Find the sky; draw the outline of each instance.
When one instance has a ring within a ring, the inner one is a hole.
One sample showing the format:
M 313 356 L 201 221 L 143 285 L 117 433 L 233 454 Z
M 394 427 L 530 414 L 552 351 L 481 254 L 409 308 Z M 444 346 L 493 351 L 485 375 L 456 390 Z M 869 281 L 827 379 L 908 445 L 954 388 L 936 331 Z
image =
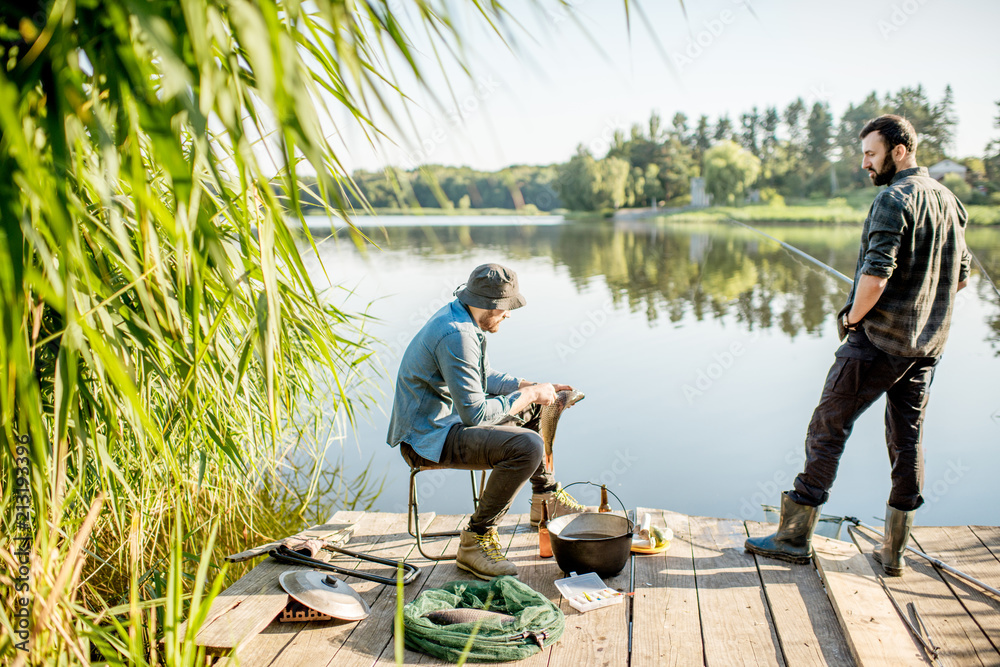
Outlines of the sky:
M 621 0 L 572 0 L 569 12 L 552 1 L 511 0 L 507 5 L 520 25 L 511 28 L 515 41 L 505 44 L 469 12 L 467 3 L 455 2 L 457 20 L 465 35 L 471 77 L 445 55 L 439 65 L 429 41 L 414 31 L 414 45 L 428 74 L 428 91 L 405 79 L 402 85 L 411 98 L 408 111 L 394 103 L 394 116 L 407 119 L 398 129 L 390 126 L 385 115 L 374 112 L 376 123 L 389 128 L 389 139 L 371 145 L 350 118 L 338 117 L 335 144 L 348 170 L 435 163 L 495 170 L 514 164 L 548 164 L 568 161 L 580 143 L 602 158 L 613 130 L 647 123 L 652 110 L 658 112 L 667 126 L 677 110 L 687 114 L 691 128 L 701 113 L 713 120 L 725 113 L 738 125 L 740 114 L 754 106 L 783 108 L 797 98 L 828 103 L 836 121 L 850 103 L 860 103 L 872 90 L 882 97 L 905 86 L 923 85 L 930 99 L 936 103 L 951 84 L 957 121 L 952 157 L 981 156 L 987 142 L 1000 137 L 1000 129 L 993 126 L 1000 94 L 1000 42 L 994 33 L 1000 22 L 1000 3 L 995 0 L 873 0 L 826 3 L 756 0 L 711 0 L 684 3 L 686 19 L 679 0 L 642 1 L 643 17 L 633 10 L 629 31 Z M 406 15 L 406 0 L 398 0 L 390 5 Z

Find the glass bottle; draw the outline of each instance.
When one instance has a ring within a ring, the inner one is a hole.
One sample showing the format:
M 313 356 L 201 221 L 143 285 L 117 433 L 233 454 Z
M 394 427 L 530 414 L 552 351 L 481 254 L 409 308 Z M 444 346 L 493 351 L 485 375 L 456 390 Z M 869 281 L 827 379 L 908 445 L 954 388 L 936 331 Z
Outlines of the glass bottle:
M 547 504 L 543 500 L 542 505 L 542 514 L 541 519 L 538 525 L 539 547 L 539 557 L 544 558 L 551 558 L 553 555 L 549 531 L 547 527 L 548 515 Z
M 602 484 L 601 489 L 601 503 L 598 510 L 600 513 L 611 512 L 611 508 L 609 504 L 608 497 L 608 493 L 606 485 Z

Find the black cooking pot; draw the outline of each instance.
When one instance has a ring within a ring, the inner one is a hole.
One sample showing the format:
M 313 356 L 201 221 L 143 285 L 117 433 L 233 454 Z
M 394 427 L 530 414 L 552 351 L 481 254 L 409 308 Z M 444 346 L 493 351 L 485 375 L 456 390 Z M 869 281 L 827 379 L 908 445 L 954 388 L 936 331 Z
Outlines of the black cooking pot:
M 624 516 L 610 513 L 582 512 L 562 516 L 548 522 L 551 547 L 558 565 L 566 573 L 575 572 L 579 574 L 594 572 L 603 577 L 613 576 L 622 570 L 628 561 L 631 552 L 633 523 Z

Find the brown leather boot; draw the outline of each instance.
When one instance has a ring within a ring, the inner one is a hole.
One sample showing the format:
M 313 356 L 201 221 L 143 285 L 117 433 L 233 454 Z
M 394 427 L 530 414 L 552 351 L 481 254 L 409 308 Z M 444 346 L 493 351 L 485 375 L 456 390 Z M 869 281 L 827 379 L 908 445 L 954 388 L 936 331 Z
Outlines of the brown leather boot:
M 496 527 L 491 527 L 484 536 L 468 530 L 461 530 L 459 547 L 456 560 L 457 567 L 485 580 L 489 580 L 494 577 L 504 575 L 517 576 L 517 567 L 503 556 Z
M 756 554 L 800 564 L 809 563 L 811 556 L 811 539 L 819 518 L 820 508 L 797 504 L 791 500 L 786 492 L 782 494 L 781 505 L 781 513 L 777 533 L 768 536 L 747 539 L 745 543 L 746 551 Z
M 546 503 L 548 507 L 548 519 L 551 520 L 567 514 L 590 511 L 596 511 L 596 508 L 582 505 L 559 486 L 553 492 L 539 493 L 532 493 L 529 520 L 531 526 L 537 527 L 541 519 L 542 511 L 542 503 Z

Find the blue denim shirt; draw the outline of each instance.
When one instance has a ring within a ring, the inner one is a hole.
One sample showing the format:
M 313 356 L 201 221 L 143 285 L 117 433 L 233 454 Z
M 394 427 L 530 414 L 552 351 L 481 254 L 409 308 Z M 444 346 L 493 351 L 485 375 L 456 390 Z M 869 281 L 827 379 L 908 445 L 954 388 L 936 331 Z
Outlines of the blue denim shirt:
M 486 337 L 464 305 L 456 299 L 436 312 L 413 338 L 404 353 L 399 367 L 387 439 L 391 447 L 406 441 L 420 456 L 435 462 L 439 461 L 446 437 L 452 426 L 461 423 L 468 426 L 495 423 L 505 416 L 519 395 L 518 388 L 521 379 L 491 370 L 486 351 Z

